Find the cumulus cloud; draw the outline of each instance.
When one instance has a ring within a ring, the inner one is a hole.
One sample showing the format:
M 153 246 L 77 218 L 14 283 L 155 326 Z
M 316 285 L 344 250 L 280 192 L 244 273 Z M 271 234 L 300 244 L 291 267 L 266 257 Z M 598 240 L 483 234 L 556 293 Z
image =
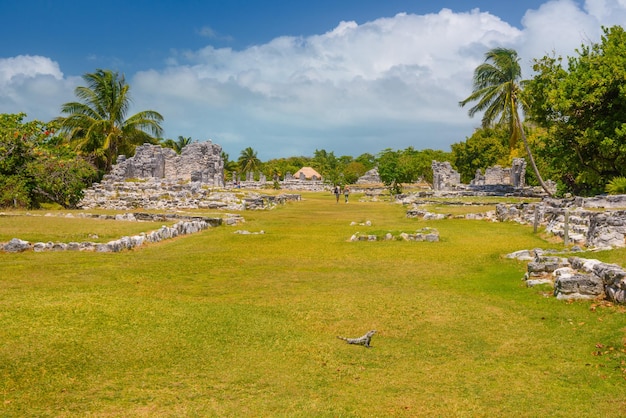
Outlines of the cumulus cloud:
M 71 100 L 73 90 L 77 81 L 76 77 L 65 78 L 57 62 L 46 57 L 38 56 L 21 55 L 16 57 L 0 58 L 0 113 L 16 113 L 25 112 L 31 118 L 35 118 L 46 121 L 58 116 L 60 105 L 66 101 Z
M 486 51 L 499 45 L 518 50 L 524 66 L 524 76 L 530 77 L 531 60 L 548 54 L 571 55 L 584 42 L 598 42 L 602 27 L 626 22 L 626 0 L 587 0 L 581 8 L 574 0 L 550 0 L 536 10 L 528 10 L 519 29 L 491 14 L 475 10 L 459 14 L 447 9 L 426 15 L 400 14 L 359 24 L 351 21 L 339 22 L 327 32 L 307 37 L 278 37 L 267 43 L 238 50 L 208 46 L 197 50 L 172 53 L 168 66 L 139 72 L 128 78 L 136 109 L 155 109 L 164 115 L 166 136 L 174 138 L 180 135 L 217 142 L 234 157 L 244 147 L 252 146 L 263 159 L 294 155 L 311 155 L 316 148 L 355 156 L 364 152 L 376 153 L 385 148 L 403 149 L 409 146 L 449 150 L 450 144 L 464 140 L 480 122 L 480 118 L 470 119 L 458 103 L 470 93 L 473 70 L 482 62 Z M 12 91 L 11 104 L 27 105 L 42 91 L 56 91 L 55 97 L 70 96 L 76 80 L 65 78 L 56 64 L 46 57 L 16 58 L 0 60 L 0 111 L 6 111 L 5 92 Z M 206 37 L 217 35 L 208 27 L 202 31 Z

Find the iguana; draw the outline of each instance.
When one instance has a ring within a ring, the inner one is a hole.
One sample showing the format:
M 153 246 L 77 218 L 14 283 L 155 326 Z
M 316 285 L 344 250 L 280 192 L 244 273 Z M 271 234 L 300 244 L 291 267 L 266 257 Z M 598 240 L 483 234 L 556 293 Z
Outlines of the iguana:
M 371 348 L 370 343 L 372 336 L 378 331 L 374 330 L 371 330 L 364 335 L 358 338 L 347 338 L 339 336 L 336 337 L 338 338 L 345 341 L 349 344 L 362 345 L 366 347 L 367 348 Z

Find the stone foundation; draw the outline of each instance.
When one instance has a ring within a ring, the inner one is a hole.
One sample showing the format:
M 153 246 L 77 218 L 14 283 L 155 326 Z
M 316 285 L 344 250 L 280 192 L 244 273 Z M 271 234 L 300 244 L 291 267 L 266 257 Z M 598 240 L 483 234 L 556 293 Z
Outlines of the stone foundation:
M 626 303 L 626 271 L 618 265 L 604 263 L 598 260 L 575 257 L 566 258 L 552 255 L 547 255 L 539 250 L 533 250 L 534 257 L 527 267 L 527 272 L 524 279 L 529 287 L 545 284 L 553 285 L 553 293 L 556 298 L 565 300 L 580 299 L 606 299 L 613 302 L 622 304 Z

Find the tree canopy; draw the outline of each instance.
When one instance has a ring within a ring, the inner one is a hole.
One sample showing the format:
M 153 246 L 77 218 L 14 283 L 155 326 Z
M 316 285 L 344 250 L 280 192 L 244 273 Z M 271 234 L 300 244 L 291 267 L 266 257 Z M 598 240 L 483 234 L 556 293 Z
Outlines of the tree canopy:
M 528 114 L 534 123 L 546 129 L 547 133 L 542 142 L 541 154 L 556 173 L 560 175 L 559 180 L 570 190 L 578 194 L 593 194 L 603 192 L 607 183 L 613 178 L 626 175 L 626 33 L 622 27 L 616 26 L 611 28 L 603 28 L 603 35 L 600 43 L 580 46 L 576 56 L 568 58 L 565 66 L 561 57 L 547 56 L 534 61 L 534 70 L 538 74 L 524 85 L 529 104 Z
M 510 149 L 514 150 L 520 137 L 523 141 L 529 161 L 538 181 L 549 196 L 551 192 L 544 182 L 539 172 L 527 140 L 519 113 L 520 107 L 524 106 L 521 93 L 521 69 L 518 56 L 515 50 L 504 48 L 495 48 L 485 53 L 485 62 L 475 69 L 473 79 L 473 92 L 464 100 L 459 103 L 461 107 L 471 102 L 478 103 L 469 109 L 468 114 L 472 117 L 479 112 L 483 112 L 482 125 L 485 128 L 496 125 L 508 127 L 510 135 Z
M 36 120 L 25 123 L 26 114 L 0 114 L 0 207 L 24 207 L 35 208 L 44 203 L 56 203 L 67 208 L 75 207 L 83 195 L 83 190 L 95 179 L 96 171 L 92 165 L 78 156 L 56 136 L 57 126 L 53 123 L 44 123 Z
M 133 155 L 136 146 L 146 142 L 157 143 L 155 136 L 161 135 L 162 129 L 160 125 L 164 118 L 157 112 L 152 110 L 141 111 L 127 118 L 131 102 L 129 91 L 130 87 L 125 81 L 124 76 L 109 70 L 98 69 L 93 73 L 84 74 L 83 78 L 88 86 L 80 86 L 75 89 L 75 94 L 80 101 L 65 103 L 62 107 L 62 113 L 68 115 L 57 119 L 61 129 L 82 154 L 88 156 L 97 167 L 105 172 L 110 171 L 111 167 L 119 153 Z

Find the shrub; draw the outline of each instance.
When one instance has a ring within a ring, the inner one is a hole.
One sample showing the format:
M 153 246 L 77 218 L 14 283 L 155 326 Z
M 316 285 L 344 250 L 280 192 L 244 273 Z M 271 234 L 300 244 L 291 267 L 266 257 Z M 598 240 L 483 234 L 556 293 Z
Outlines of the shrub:
M 619 194 L 626 194 L 626 177 L 615 177 L 607 184 L 605 189 L 607 193 L 614 195 Z

